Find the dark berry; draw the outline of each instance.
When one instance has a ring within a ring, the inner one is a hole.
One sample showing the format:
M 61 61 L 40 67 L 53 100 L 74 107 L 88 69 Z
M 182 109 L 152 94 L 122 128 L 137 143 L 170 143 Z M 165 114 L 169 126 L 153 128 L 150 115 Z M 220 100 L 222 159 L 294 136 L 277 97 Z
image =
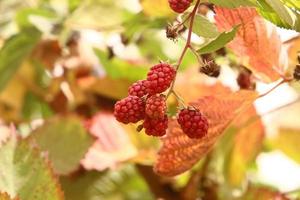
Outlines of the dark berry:
M 146 116 L 145 120 L 143 124 L 143 126 L 147 135 L 161 137 L 159 136 L 164 136 L 168 127 L 168 118 L 166 114 L 163 119 L 152 119 Z
M 207 134 L 209 126 L 207 118 L 201 114 L 198 110 L 190 109 L 182 109 L 179 114 L 177 120 L 181 127 L 183 131 L 188 137 L 192 138 L 199 139 L 203 137 Z
M 146 103 L 145 112 L 148 117 L 154 119 L 163 119 L 166 113 L 167 108 L 166 103 L 166 99 L 164 95 L 157 94 L 150 97 L 146 100 Z
M 115 104 L 114 111 L 114 115 L 118 121 L 123 123 L 126 124 L 131 123 L 135 123 L 145 118 L 145 104 L 142 99 L 136 96 L 129 96 L 119 101 Z
M 256 85 L 254 81 L 253 80 L 252 72 L 245 68 L 243 68 L 240 72 L 237 78 L 237 82 L 240 88 L 243 89 L 251 90 L 255 89 Z
M 141 80 L 139 81 L 138 81 L 134 83 L 129 87 L 128 92 L 129 95 L 141 97 L 145 96 L 147 94 L 146 92 L 146 88 L 145 84 L 146 80 Z
M 189 7 L 192 2 L 192 0 L 168 0 L 169 4 L 173 11 L 174 11 L 178 13 L 182 13 L 183 12 L 188 8 L 189 8 Z
M 147 93 L 151 95 L 161 93 L 167 90 L 170 86 L 175 77 L 176 73 L 175 69 L 170 65 L 166 63 L 161 63 L 152 67 L 149 72 L 147 76 L 147 80 L 145 84 L 147 88 Z
M 297 65 L 296 66 L 296 67 L 294 71 L 294 74 L 293 75 L 295 80 L 300 80 L 300 64 L 299 64 Z

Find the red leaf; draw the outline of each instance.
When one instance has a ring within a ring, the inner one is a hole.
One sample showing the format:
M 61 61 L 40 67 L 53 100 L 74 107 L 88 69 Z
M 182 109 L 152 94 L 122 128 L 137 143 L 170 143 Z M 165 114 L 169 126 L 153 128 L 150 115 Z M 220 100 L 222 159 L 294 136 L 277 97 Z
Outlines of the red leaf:
M 282 43 L 279 36 L 276 31 L 275 26 L 268 23 L 260 16 L 258 14 L 255 8 L 244 8 L 229 9 L 216 7 L 216 15 L 215 17 L 216 23 L 220 31 L 226 31 L 231 30 L 232 27 L 240 25 L 237 35 L 233 41 L 228 44 L 228 47 L 243 60 L 245 65 L 251 70 L 260 78 L 266 82 L 269 82 L 277 80 L 283 72 L 284 64 L 281 58 L 283 52 L 282 49 Z
M 101 171 L 107 168 L 114 167 L 119 163 L 135 156 L 137 152 L 126 132 L 120 124 L 115 119 L 112 113 L 106 112 L 100 112 L 94 116 L 88 126 L 90 131 L 97 139 L 97 140 L 89 150 L 85 157 L 81 162 L 84 167 L 89 170 L 94 169 Z
M 235 93 L 229 93 L 225 95 L 206 96 L 194 103 L 191 104 L 199 109 L 207 118 L 209 122 L 209 128 L 207 136 L 201 139 L 190 139 L 184 134 L 175 120 L 171 120 L 169 124 L 169 129 L 166 137 L 162 139 L 163 144 L 158 154 L 158 158 L 154 168 L 157 173 L 166 176 L 175 176 L 188 170 L 195 164 L 209 151 L 210 151 L 223 132 L 235 117 L 239 114 L 246 108 L 252 104 L 257 97 L 256 93 L 252 91 L 240 91 Z

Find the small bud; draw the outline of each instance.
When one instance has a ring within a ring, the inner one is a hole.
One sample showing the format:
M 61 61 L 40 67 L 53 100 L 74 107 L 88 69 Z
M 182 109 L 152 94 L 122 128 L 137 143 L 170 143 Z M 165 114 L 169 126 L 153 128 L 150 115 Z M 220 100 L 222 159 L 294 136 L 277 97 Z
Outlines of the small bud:
M 178 26 L 170 24 L 168 24 L 166 28 L 166 34 L 167 38 L 172 39 L 170 40 L 176 41 L 178 36 Z
M 207 76 L 214 77 L 218 77 L 220 74 L 220 66 L 217 64 L 212 60 L 206 63 L 205 64 L 205 65 L 200 68 L 200 72 L 207 75 Z

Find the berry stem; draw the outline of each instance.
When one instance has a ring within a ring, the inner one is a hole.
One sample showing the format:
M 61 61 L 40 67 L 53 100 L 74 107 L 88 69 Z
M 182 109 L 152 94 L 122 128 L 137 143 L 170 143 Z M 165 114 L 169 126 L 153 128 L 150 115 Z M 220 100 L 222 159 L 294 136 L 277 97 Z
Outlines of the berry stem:
M 180 104 L 185 108 L 187 107 L 184 102 L 183 98 L 175 91 L 173 90 L 172 92 Z
M 190 17 L 190 22 L 189 27 L 187 41 L 185 46 L 178 61 L 176 65 L 176 74 L 174 79 L 170 87 L 169 91 L 167 95 L 167 99 L 169 97 L 172 92 L 173 91 L 176 80 L 177 74 L 180 66 L 187 51 L 191 46 L 191 41 L 192 33 L 194 22 L 195 17 L 198 7 L 200 3 L 200 0 L 197 0 L 197 1 L 193 10 L 188 17 L 189 19 Z

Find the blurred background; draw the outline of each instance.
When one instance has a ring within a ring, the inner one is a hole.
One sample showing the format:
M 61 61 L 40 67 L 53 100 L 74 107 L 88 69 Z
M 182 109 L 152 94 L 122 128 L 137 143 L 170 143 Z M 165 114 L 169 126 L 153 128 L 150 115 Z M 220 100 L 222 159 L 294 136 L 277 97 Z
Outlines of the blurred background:
M 160 177 L 153 172 L 152 168 L 160 143 L 159 139 L 150 137 L 137 132 L 134 125 L 123 126 L 115 120 L 112 114 L 114 103 L 127 95 L 127 89 L 133 82 L 145 78 L 149 68 L 160 60 L 175 63 L 179 56 L 185 43 L 186 33 L 183 29 L 182 34 L 175 42 L 166 38 L 165 26 L 175 20 L 177 15 L 170 10 L 167 0 L 0 0 L 0 141 L 5 141 L 9 136 L 12 123 L 22 138 L 34 138 L 41 150 L 46 151 L 52 164 L 49 164 L 67 200 L 140 200 L 155 199 L 160 196 L 166 199 L 188 199 L 189 187 L 194 172 L 202 168 L 203 160 L 191 170 L 173 178 Z M 194 187 L 200 199 L 257 199 L 259 193 L 267 199 L 284 199 L 283 194 L 287 193 L 296 200 L 300 194 L 300 122 L 299 83 L 283 85 L 267 96 L 255 102 L 254 114 L 260 114 L 259 119 L 243 128 L 238 122 L 228 128 L 214 150 L 205 176 Z M 218 52 L 202 56 L 206 60 L 214 59 L 221 67 L 221 75 L 217 80 L 200 73 L 200 66 L 193 54 L 188 52 L 183 61 L 176 88 L 185 100 L 192 101 L 203 95 L 201 91 L 219 83 L 233 91 L 241 89 L 236 80 L 240 72 L 240 63 L 233 53 L 223 48 Z M 297 62 L 297 52 L 300 48 L 300 37 L 298 32 L 277 28 L 284 44 L 290 61 L 287 67 L 295 66 Z M 201 6 L 200 12 L 213 22 L 214 13 L 209 4 Z M 255 86 L 258 92 L 265 92 L 276 84 L 265 84 L 258 81 Z M 11 173 L 0 154 L 0 170 L 7 175 Z M 193 41 L 197 46 L 207 42 L 205 38 L 193 35 Z M 177 104 L 176 99 L 170 99 L 168 103 L 175 108 Z M 0 182 L 0 191 L 7 187 L 3 178 Z M 9 188 L 9 195 L 16 194 L 20 191 Z M 36 165 L 27 164 L 29 168 Z

